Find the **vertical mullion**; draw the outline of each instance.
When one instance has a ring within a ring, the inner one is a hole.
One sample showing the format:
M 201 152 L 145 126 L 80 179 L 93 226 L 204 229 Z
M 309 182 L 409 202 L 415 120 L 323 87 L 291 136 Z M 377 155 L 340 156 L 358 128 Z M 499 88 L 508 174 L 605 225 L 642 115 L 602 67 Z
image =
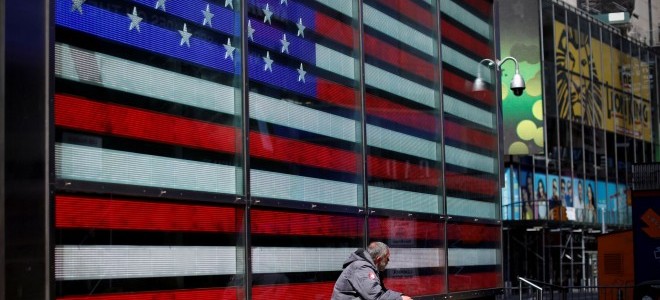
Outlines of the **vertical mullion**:
M 250 165 L 249 132 L 250 134 L 249 121 L 250 117 L 249 110 L 249 85 L 248 62 L 248 39 L 246 34 L 248 18 L 247 14 L 248 10 L 248 3 L 244 0 L 240 0 L 240 33 L 241 55 L 241 82 L 242 86 L 241 93 L 242 114 L 241 123 L 242 139 L 243 170 L 242 175 L 243 183 L 244 209 L 243 235 L 244 243 L 243 260 L 244 264 L 243 271 L 245 299 L 252 299 L 252 270 L 251 265 L 252 261 L 251 256 L 251 235 L 250 231 L 251 225 L 251 198 Z
M 367 166 L 368 150 L 366 131 L 367 124 L 366 123 L 366 103 L 365 70 L 364 37 L 364 19 L 363 12 L 364 0 L 358 0 L 356 6 L 357 4 L 357 10 L 358 40 L 358 73 L 357 79 L 358 77 L 360 110 L 360 137 L 361 161 L 362 197 L 364 210 L 363 247 L 366 247 L 369 241 L 369 221 L 370 211 L 368 195 L 368 170 Z M 354 18 L 357 16 L 351 16 Z

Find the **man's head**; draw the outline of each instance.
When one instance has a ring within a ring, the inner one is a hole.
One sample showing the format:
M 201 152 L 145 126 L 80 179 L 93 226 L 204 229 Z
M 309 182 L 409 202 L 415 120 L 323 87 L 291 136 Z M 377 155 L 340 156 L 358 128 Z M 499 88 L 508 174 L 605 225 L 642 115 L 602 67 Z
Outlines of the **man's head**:
M 368 245 L 367 251 L 371 257 L 379 271 L 384 271 L 389 261 L 390 253 L 389 247 L 385 244 L 381 242 L 373 242 Z

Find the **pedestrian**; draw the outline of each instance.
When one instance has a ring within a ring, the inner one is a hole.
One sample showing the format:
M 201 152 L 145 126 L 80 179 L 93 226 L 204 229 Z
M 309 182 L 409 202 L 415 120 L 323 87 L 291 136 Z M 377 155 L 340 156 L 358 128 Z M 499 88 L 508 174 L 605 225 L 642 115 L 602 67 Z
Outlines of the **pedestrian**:
M 332 300 L 353 300 L 357 299 L 368 300 L 413 300 L 402 293 L 386 289 L 381 281 L 379 272 L 384 271 L 389 261 L 390 253 L 389 247 L 385 244 L 381 242 L 371 242 L 366 250 L 359 249 L 352 253 L 344 263 L 342 272 L 335 284 L 332 295 Z

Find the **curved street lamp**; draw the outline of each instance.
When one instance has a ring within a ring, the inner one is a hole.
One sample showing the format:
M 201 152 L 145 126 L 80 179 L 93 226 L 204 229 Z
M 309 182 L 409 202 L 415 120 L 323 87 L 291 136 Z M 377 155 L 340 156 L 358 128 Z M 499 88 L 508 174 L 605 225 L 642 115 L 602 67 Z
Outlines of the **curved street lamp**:
M 473 91 L 485 91 L 485 84 L 481 76 L 481 64 L 487 62 L 487 67 L 490 68 L 495 67 L 498 72 L 501 70 L 501 65 L 508 60 L 512 60 L 515 64 L 515 73 L 512 79 L 510 84 L 510 88 L 513 92 L 515 96 L 521 96 L 523 92 L 526 87 L 523 77 L 519 74 L 519 65 L 516 59 L 510 56 L 500 60 L 484 59 L 480 61 L 477 67 L 477 77 L 474 82 L 473 87 Z

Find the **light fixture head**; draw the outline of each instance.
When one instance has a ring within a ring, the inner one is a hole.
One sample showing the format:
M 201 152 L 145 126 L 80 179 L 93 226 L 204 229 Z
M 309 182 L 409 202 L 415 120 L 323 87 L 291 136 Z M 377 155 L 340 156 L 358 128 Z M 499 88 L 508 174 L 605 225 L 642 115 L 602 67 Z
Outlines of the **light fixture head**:
M 516 72 L 513 77 L 510 84 L 510 88 L 513 92 L 515 96 L 521 96 L 526 87 L 525 84 L 523 77 L 517 72 Z
M 480 77 L 478 77 L 474 80 L 472 90 L 476 92 L 478 91 L 482 91 L 486 90 L 485 84 L 482 78 Z

